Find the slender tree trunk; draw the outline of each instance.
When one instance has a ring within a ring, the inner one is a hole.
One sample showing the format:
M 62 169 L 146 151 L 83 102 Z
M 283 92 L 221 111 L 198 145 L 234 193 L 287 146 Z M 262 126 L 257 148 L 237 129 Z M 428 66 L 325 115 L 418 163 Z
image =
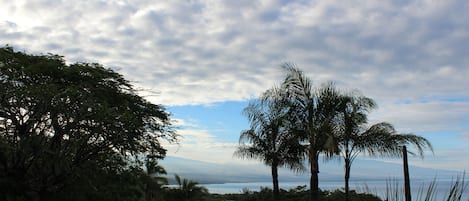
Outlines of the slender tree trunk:
M 310 201 L 318 201 L 319 199 L 319 195 L 318 176 L 319 171 L 318 160 L 318 155 L 316 151 L 315 150 L 311 150 L 310 153 L 310 166 L 311 170 L 310 187 Z
M 278 169 L 277 164 L 273 164 L 271 168 L 272 173 L 273 185 L 273 200 L 276 201 L 280 201 L 279 185 L 278 178 Z
M 350 195 L 349 190 L 350 192 L 349 186 L 350 172 L 351 168 L 350 153 L 349 145 L 350 141 L 350 136 L 352 135 L 352 131 L 349 129 L 353 127 L 348 120 L 347 115 L 345 115 L 347 128 L 345 134 L 345 141 L 344 145 L 345 149 L 344 157 L 345 165 L 345 172 L 344 183 L 345 181 L 344 189 L 345 193 L 344 198 L 345 201 L 349 201 L 350 199 Z
M 345 158 L 345 179 L 344 177 L 345 185 L 345 190 L 344 188 L 345 192 L 344 199 L 345 201 L 349 201 L 350 197 L 349 199 L 349 187 L 350 171 L 351 167 L 350 164 L 350 160 L 349 158 Z
M 404 178 L 405 196 L 405 200 L 407 201 L 411 201 L 410 181 L 409 176 L 408 164 L 407 151 L 406 146 L 403 146 L 402 148 L 403 160 L 403 164 Z

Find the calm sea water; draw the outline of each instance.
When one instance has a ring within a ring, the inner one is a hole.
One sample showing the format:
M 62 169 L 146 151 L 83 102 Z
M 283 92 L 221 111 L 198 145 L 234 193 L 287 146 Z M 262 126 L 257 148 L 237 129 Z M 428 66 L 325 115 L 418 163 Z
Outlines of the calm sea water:
M 350 187 L 358 192 L 368 192 L 379 196 L 384 199 L 386 196 L 386 189 L 396 189 L 394 185 L 398 185 L 397 189 L 403 194 L 403 184 L 395 181 L 377 180 L 368 180 L 366 181 L 350 181 Z M 203 186 L 207 187 L 210 193 L 226 194 L 229 193 L 241 193 L 244 189 L 248 189 L 251 191 L 259 191 L 261 187 L 265 187 L 272 188 L 272 183 L 268 182 L 254 182 L 252 183 L 235 183 L 213 184 L 204 184 Z M 445 200 L 446 196 L 449 192 L 453 182 L 450 180 L 436 181 L 435 191 L 437 200 Z M 412 200 L 417 200 L 419 192 L 426 192 L 427 189 L 432 180 L 420 180 L 416 181 L 411 181 Z M 320 181 L 319 185 L 322 190 L 334 190 L 343 188 L 343 181 Z M 299 182 L 280 182 L 280 187 L 286 190 L 294 188 L 298 186 L 307 185 L 307 181 L 303 183 Z M 469 201 L 469 188 L 466 189 L 463 195 L 463 201 Z M 387 185 L 391 185 L 391 187 L 387 187 Z

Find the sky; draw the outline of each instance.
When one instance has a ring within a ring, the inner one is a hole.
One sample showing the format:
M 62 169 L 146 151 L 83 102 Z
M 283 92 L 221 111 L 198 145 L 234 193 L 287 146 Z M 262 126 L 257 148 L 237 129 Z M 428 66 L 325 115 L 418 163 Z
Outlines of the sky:
M 243 108 L 265 90 L 281 82 L 284 73 L 280 67 L 284 62 L 295 63 L 317 85 L 332 80 L 341 90 L 357 90 L 376 101 L 380 107 L 370 114 L 371 123 L 386 121 L 392 123 L 401 133 L 414 133 L 429 139 L 435 150 L 426 154 L 424 160 L 412 156 L 410 163 L 417 166 L 463 171 L 469 169 L 469 56 L 469 1 L 457 0 L 436 1 L 432 0 L 381 0 L 352 0 L 348 1 L 330 0 L 257 0 L 221 1 L 217 0 L 144 1 L 140 0 L 90 0 L 86 1 L 56 0 L 0 0 L 0 46 L 9 45 L 19 50 L 35 54 L 52 53 L 64 56 L 68 62 L 97 62 L 122 74 L 151 102 L 164 105 L 170 113 L 181 137 L 179 145 L 164 143 L 170 156 L 223 164 L 257 163 L 232 157 L 241 131 L 248 128 L 248 122 L 242 113 Z

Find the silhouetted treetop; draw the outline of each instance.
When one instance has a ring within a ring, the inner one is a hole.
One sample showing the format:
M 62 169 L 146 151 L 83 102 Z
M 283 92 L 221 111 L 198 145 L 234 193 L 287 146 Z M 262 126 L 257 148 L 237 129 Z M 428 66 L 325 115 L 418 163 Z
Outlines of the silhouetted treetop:
M 94 160 L 112 160 L 112 156 L 116 154 L 126 157 L 134 155 L 143 155 L 153 158 L 161 158 L 165 156 L 166 150 L 159 144 L 162 137 L 172 142 L 177 139 L 171 124 L 169 114 L 162 106 L 151 103 L 138 95 L 130 83 L 120 74 L 95 63 L 81 63 L 67 64 L 61 55 L 32 55 L 16 51 L 10 47 L 2 47 L 0 51 L 0 171 L 1 181 L 14 181 L 13 185 L 32 195 L 57 191 L 74 175 L 75 170 Z

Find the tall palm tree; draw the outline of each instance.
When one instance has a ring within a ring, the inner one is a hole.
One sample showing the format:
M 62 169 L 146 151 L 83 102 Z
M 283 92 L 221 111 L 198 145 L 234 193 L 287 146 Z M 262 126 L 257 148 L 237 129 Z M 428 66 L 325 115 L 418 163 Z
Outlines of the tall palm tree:
M 267 165 L 271 167 L 271 171 L 273 184 L 273 195 L 274 201 L 280 201 L 279 191 L 278 172 L 278 167 L 285 167 L 299 171 L 305 168 L 302 166 L 303 151 L 303 146 L 301 146 L 296 136 L 292 134 L 289 118 L 289 108 L 286 101 L 281 94 L 283 91 L 279 88 L 274 87 L 263 94 L 259 100 L 251 101 L 248 106 L 244 109 L 244 113 L 248 118 L 250 122 L 250 129 L 242 132 L 239 139 L 240 145 L 234 155 L 242 158 L 257 159 L 262 161 Z
M 411 134 L 399 134 L 390 123 L 383 122 L 375 124 L 367 129 L 367 115 L 372 109 L 376 108 L 376 104 L 372 99 L 356 94 L 343 95 L 341 99 L 341 112 L 336 116 L 335 141 L 337 148 L 340 152 L 343 158 L 345 163 L 344 167 L 345 171 L 345 201 L 349 201 L 349 184 L 351 165 L 355 158 L 362 152 L 372 156 L 400 157 L 402 154 L 401 150 L 402 146 L 409 144 L 416 147 L 420 156 L 423 156 L 423 150 L 427 148 L 432 149 L 430 142 L 423 137 Z
M 287 92 L 287 96 L 291 105 L 293 118 L 291 118 L 295 123 L 295 130 L 305 139 L 307 146 L 307 153 L 309 161 L 311 174 L 310 183 L 310 196 L 312 201 L 318 200 L 319 192 L 318 174 L 319 172 L 318 158 L 321 152 L 332 156 L 336 151 L 330 137 L 333 130 L 333 121 L 339 109 L 340 95 L 333 84 L 329 83 L 317 89 L 314 88 L 310 79 L 304 75 L 304 73 L 295 66 L 290 64 L 284 64 L 283 68 L 287 71 L 287 75 L 282 86 Z

